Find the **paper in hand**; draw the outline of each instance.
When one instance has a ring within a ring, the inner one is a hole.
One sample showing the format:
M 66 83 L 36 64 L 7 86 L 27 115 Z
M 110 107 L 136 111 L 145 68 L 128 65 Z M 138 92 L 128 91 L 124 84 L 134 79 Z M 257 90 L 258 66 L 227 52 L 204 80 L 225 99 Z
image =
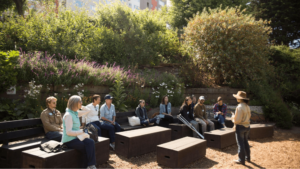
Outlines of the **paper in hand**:
M 77 135 L 77 138 L 81 141 L 82 141 L 87 138 L 90 138 L 89 134 L 85 133 L 81 133 L 83 134 Z

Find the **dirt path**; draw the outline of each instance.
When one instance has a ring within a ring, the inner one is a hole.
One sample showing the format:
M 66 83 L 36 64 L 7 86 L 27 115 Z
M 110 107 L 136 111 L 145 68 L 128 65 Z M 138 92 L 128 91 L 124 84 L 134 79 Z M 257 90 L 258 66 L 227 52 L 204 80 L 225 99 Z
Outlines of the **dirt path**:
M 300 127 L 295 127 L 291 130 L 286 130 L 276 129 L 274 133 L 274 137 L 270 138 L 254 140 L 249 142 L 250 146 L 252 163 L 247 163 L 246 161 L 246 166 L 237 165 L 232 162 L 233 160 L 237 159 L 237 145 L 231 146 L 222 150 L 207 148 L 206 157 L 195 162 L 185 167 L 186 168 L 300 168 Z M 107 164 L 101 165 L 97 167 L 106 168 L 166 168 L 157 164 L 156 159 L 156 154 L 155 152 L 140 156 L 127 159 L 121 156 L 117 156 L 112 150 L 110 153 L 110 158 Z

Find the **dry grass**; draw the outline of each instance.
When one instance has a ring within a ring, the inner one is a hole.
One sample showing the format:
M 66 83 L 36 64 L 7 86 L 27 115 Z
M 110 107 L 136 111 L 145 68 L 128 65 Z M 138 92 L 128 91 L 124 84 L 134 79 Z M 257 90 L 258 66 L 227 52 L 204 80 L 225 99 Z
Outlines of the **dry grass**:
M 247 163 L 246 161 L 246 166 L 234 164 L 233 160 L 237 159 L 237 147 L 236 145 L 228 147 L 222 150 L 207 148 L 206 157 L 195 162 L 185 167 L 188 168 L 300 168 L 300 128 L 295 127 L 291 130 L 286 130 L 276 129 L 273 138 L 269 138 L 254 140 L 249 142 L 251 151 L 251 157 L 252 163 Z M 156 159 L 156 154 L 155 152 L 136 157 L 131 158 L 127 159 L 121 156 L 117 156 L 113 151 L 110 151 L 110 158 L 107 164 L 101 165 L 97 167 L 106 168 L 164 168 L 166 167 L 157 164 Z

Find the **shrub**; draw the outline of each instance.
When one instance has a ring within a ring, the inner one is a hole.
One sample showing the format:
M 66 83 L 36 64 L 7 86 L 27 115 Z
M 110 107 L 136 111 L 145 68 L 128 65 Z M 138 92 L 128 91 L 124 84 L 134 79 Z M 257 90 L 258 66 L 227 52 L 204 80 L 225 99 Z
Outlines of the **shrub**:
M 299 105 L 300 105 L 300 95 L 295 93 L 300 93 L 300 81 L 299 77 L 300 73 L 300 49 L 290 49 L 289 47 L 285 46 L 271 46 L 270 62 L 275 68 L 275 78 L 271 79 L 270 80 L 271 84 L 276 88 L 279 89 L 284 101 L 291 103 L 295 103 Z
M 238 8 L 227 8 L 224 10 L 219 8 L 215 9 L 208 9 L 208 11 L 204 9 L 202 13 L 196 15 L 189 21 L 187 26 L 184 30 L 184 35 L 185 43 L 195 63 L 199 64 L 200 71 L 210 73 L 216 80 L 216 84 L 222 84 L 225 80 L 225 83 L 233 79 L 243 79 L 252 80 L 261 79 L 261 75 L 270 67 L 267 64 L 267 57 L 269 50 L 269 46 L 268 35 L 271 31 L 270 27 L 264 25 L 268 22 L 262 20 L 256 21 L 253 16 L 244 14 L 244 10 L 242 11 Z
M 161 81 L 165 81 L 170 86 L 174 86 L 178 83 L 181 83 L 181 79 L 177 78 L 176 76 L 169 73 L 160 73 L 157 71 L 146 71 L 142 72 L 138 71 L 133 67 L 122 67 L 115 64 L 110 65 L 107 63 L 103 65 L 88 61 L 75 59 L 67 59 L 66 57 L 59 54 L 60 58 L 59 60 L 54 58 L 53 55 L 49 56 L 46 52 L 44 57 L 42 52 L 30 53 L 26 54 L 25 51 L 19 58 L 18 62 L 19 62 L 17 70 L 18 74 L 18 83 L 27 83 L 29 80 L 34 78 L 37 83 L 44 85 L 50 84 L 55 85 L 65 85 L 67 87 L 83 83 L 86 85 L 95 85 L 112 86 L 113 82 L 118 74 L 120 75 L 125 87 L 131 87 L 136 85 L 148 87 L 159 86 Z
M 116 4 L 100 6 L 95 15 L 89 16 L 88 11 L 84 10 L 80 11 L 69 11 L 64 9 L 60 9 L 58 15 L 54 11 L 56 10 L 31 14 L 25 19 L 22 17 L 12 17 L 7 19 L 4 23 L 0 23 L 0 49 L 10 50 L 15 48 L 15 43 L 25 51 L 48 51 L 50 55 L 59 53 L 66 56 L 69 59 L 79 59 L 92 60 L 101 63 L 107 62 L 110 64 L 116 63 L 120 65 L 150 64 L 154 65 L 160 62 L 164 58 L 168 60 L 174 55 L 180 54 L 180 45 L 177 36 L 176 31 L 170 30 L 166 28 L 166 11 L 158 11 L 154 12 L 146 10 L 137 12 L 131 10 L 128 6 L 118 3 L 114 3 Z M 56 54 L 55 58 L 60 58 Z
M 125 91 L 122 80 L 120 75 L 118 74 L 116 77 L 112 88 L 110 88 L 111 92 L 112 97 L 113 95 L 115 108 L 118 111 L 122 112 L 126 112 L 127 110 L 126 106 L 127 107 L 124 103 L 127 95 L 125 92 Z
M 9 88 L 17 83 L 17 72 L 15 71 L 15 67 L 16 67 L 19 55 L 19 53 L 18 51 L 14 51 L 4 52 L 0 51 L 0 92 L 6 91 Z

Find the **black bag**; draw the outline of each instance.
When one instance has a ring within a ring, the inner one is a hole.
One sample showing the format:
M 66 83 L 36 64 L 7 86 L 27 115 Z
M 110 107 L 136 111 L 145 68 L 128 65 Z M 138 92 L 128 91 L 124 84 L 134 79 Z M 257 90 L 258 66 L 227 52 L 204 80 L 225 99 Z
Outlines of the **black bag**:
M 65 145 L 60 142 L 54 141 L 55 140 L 51 140 L 49 141 L 41 142 L 40 147 L 41 150 L 49 153 L 54 153 L 59 152 L 63 150 L 66 150 L 67 149 L 66 145 Z
M 94 142 L 98 142 L 98 129 L 94 127 L 91 123 L 90 123 L 86 125 L 83 130 L 85 133 L 89 134 L 91 140 L 92 139 L 94 140 Z

